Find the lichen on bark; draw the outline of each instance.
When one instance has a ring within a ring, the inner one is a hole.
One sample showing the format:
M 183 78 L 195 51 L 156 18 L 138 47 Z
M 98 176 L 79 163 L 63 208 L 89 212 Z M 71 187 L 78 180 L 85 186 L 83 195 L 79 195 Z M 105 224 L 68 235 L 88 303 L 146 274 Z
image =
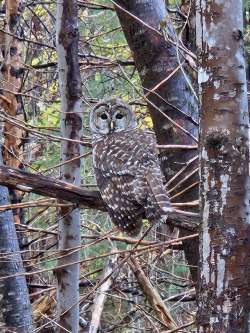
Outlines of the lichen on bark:
M 201 210 L 203 223 L 201 228 L 200 241 L 200 252 L 201 260 L 199 282 L 198 305 L 198 332 L 249 332 L 249 324 L 248 317 L 249 313 L 250 229 L 249 206 L 249 127 L 246 80 L 242 32 L 243 27 L 242 12 L 242 1 L 225 0 L 197 1 L 197 42 L 199 49 L 199 75 L 201 106 L 200 135 L 200 171 L 201 183 L 200 188 Z

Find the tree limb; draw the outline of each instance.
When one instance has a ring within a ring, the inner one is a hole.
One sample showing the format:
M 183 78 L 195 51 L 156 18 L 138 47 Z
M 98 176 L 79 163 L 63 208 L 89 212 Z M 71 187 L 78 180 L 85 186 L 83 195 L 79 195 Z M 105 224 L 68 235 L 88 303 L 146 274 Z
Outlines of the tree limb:
M 139 263 L 132 255 L 128 263 L 134 274 L 144 294 L 152 306 L 157 315 L 157 316 L 161 321 L 161 322 L 165 324 L 167 328 L 171 329 L 175 329 L 177 326 L 168 309 L 162 300 L 158 292 L 153 286 L 150 281 L 147 277 L 139 264 Z
M 16 188 L 25 192 L 33 192 L 40 195 L 59 199 L 69 201 L 75 203 L 80 204 L 82 208 L 88 208 L 97 209 L 105 211 L 104 204 L 98 191 L 86 190 L 72 184 L 49 177 L 38 174 L 34 174 L 27 172 L 3 166 L 0 166 L 0 184 L 13 188 Z
M 98 330 L 100 325 L 102 313 L 104 308 L 104 306 L 107 296 L 107 294 L 111 287 L 113 283 L 113 279 L 111 275 L 114 266 L 118 258 L 117 256 L 113 256 L 108 259 L 108 260 L 105 267 L 103 275 L 103 279 L 104 279 L 108 276 L 110 277 L 102 284 L 101 285 L 96 294 L 93 303 L 94 303 L 92 309 L 92 317 L 90 323 L 89 332 L 93 333 L 97 333 Z
M 21 190 L 24 192 L 33 192 L 40 195 L 60 199 L 78 204 L 82 208 L 99 209 L 97 210 L 106 211 L 105 205 L 100 195 L 99 191 L 86 189 L 58 180 L 54 178 L 38 174 L 34 174 L 27 172 L 4 166 L 0 166 L 0 184 L 3 185 Z M 187 212 L 174 210 L 174 211 L 170 213 L 167 221 L 176 227 L 194 232 L 197 230 L 200 219 L 199 215 L 191 215 Z

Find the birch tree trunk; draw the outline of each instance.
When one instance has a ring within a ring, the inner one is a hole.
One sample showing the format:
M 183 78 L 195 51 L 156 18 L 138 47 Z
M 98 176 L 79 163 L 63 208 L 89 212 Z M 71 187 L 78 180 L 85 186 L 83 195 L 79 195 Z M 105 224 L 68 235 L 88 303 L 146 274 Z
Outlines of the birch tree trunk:
M 235 332 L 250 332 L 249 298 L 250 292 L 249 274 L 250 270 L 250 229 L 249 206 L 249 140 L 248 136 L 249 124 L 243 40 L 242 1 L 226 0 L 212 1 L 198 0 L 197 5 L 197 42 L 199 49 L 199 82 L 201 86 L 200 164 L 201 184 L 200 188 L 202 217 L 203 223 L 200 238 L 200 251 L 201 261 L 199 281 L 198 310 L 198 332 L 214 333 Z
M 147 103 L 151 114 L 158 143 L 163 145 L 166 144 L 176 144 L 191 145 L 195 143 L 191 137 L 176 128 L 163 114 L 168 116 L 194 136 L 198 135 L 198 128 L 197 124 L 198 112 L 198 102 L 190 88 L 191 82 L 189 75 L 186 73 L 181 50 L 177 51 L 177 38 L 174 28 L 166 11 L 164 0 L 116 0 L 115 3 L 119 6 L 115 6 L 119 19 L 132 54 L 146 95 L 148 99 L 154 105 Z M 176 195 L 183 190 L 185 190 L 183 194 L 178 196 L 178 202 L 184 201 L 185 202 L 198 199 L 198 174 L 194 171 L 197 166 L 195 160 L 192 161 L 178 179 L 178 177 L 168 185 L 168 190 L 177 185 L 176 189 L 171 192 L 171 196 Z M 194 150 L 176 150 L 174 151 L 162 151 L 160 155 L 162 163 L 162 169 L 167 181 L 168 181 L 181 170 L 184 165 L 198 153 Z M 185 254 L 189 264 L 196 266 L 198 263 L 198 242 L 193 240 L 184 242 L 184 246 Z M 192 277 L 195 282 L 197 275 L 197 271 L 195 267 L 191 267 Z M 188 176 L 186 181 L 180 187 L 176 184 L 186 176 Z M 186 235 L 186 231 L 181 231 L 182 236 Z M 166 27 L 160 32 L 159 27 Z M 159 113 L 159 108 L 163 113 Z M 150 93 L 151 89 L 155 90 Z M 158 107 L 158 111 L 154 106 Z M 165 79 L 169 76 L 168 80 Z
M 61 98 L 61 135 L 66 138 L 80 140 L 82 135 L 82 114 L 80 95 L 81 97 L 81 82 L 78 58 L 78 40 L 79 36 L 77 18 L 77 1 L 57 0 L 57 43 L 58 63 L 59 83 Z M 64 332 L 67 330 L 73 333 L 78 332 L 79 320 L 79 264 L 75 264 L 57 272 L 58 286 L 58 291 L 57 295 L 58 305 L 57 309 L 59 318 L 60 332 Z M 60 210 L 59 231 L 59 248 L 64 254 L 67 249 L 74 248 L 80 245 L 80 210 L 77 208 L 73 210 L 68 208 L 64 208 Z M 65 164 L 61 167 L 61 179 L 76 185 L 80 185 L 80 159 L 77 159 L 72 162 Z M 81 147 L 79 143 L 67 142 L 63 141 L 61 147 L 61 161 L 64 162 L 80 155 L 81 151 Z M 71 254 L 59 259 L 58 265 L 62 265 L 68 263 L 78 261 L 81 253 L 77 251 Z

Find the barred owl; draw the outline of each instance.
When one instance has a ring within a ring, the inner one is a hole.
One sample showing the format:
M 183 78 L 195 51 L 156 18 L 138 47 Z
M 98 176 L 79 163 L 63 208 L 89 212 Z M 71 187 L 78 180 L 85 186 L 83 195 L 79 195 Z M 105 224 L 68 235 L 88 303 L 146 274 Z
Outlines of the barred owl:
M 146 130 L 137 129 L 137 121 L 135 115 L 130 106 L 120 99 L 116 98 L 111 98 L 102 101 L 94 108 L 90 114 L 90 128 L 92 133 L 93 153 L 93 164 L 97 183 L 102 197 L 107 207 L 108 212 L 114 224 L 130 235 L 135 235 L 139 233 L 142 225 L 142 219 L 146 217 L 150 222 L 154 223 L 166 217 L 171 208 L 168 196 L 165 188 L 157 154 L 155 134 Z

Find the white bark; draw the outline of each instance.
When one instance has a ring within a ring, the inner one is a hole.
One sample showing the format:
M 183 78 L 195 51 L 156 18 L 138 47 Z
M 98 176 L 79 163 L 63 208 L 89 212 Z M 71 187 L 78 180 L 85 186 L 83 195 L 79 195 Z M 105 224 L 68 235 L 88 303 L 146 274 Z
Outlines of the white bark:
M 201 180 L 200 191 L 201 213 L 203 222 L 200 238 L 200 251 L 201 259 L 199 283 L 198 308 L 198 332 L 215 333 L 238 332 L 248 332 L 249 326 L 247 319 L 249 311 L 249 259 L 250 246 L 249 209 L 249 139 L 248 135 L 249 121 L 247 102 L 246 75 L 243 51 L 243 30 L 242 1 L 226 0 L 215 0 L 210 2 L 203 0 L 197 0 L 197 40 L 199 60 L 198 80 L 200 85 L 201 107 L 200 134 L 200 176 Z
M 77 57 L 78 35 L 76 1 L 69 1 L 71 2 L 57 0 L 57 43 L 58 65 L 59 84 L 61 99 L 61 135 L 66 138 L 80 140 L 82 133 L 82 110 L 79 90 L 80 74 Z M 79 325 L 79 264 L 75 264 L 57 272 L 58 287 L 57 292 L 57 309 L 59 324 L 72 333 L 77 333 Z M 62 252 L 70 248 L 74 248 L 80 245 L 80 211 L 78 208 L 73 210 L 69 209 L 61 209 L 59 221 L 59 235 L 58 244 L 59 248 Z M 80 184 L 80 160 L 63 165 L 61 168 L 61 179 L 79 186 Z M 61 149 L 61 162 L 66 161 L 81 154 L 81 148 L 79 143 L 62 142 Z M 58 265 L 79 261 L 81 252 L 77 251 L 59 259 Z M 64 328 L 58 328 L 59 332 L 65 332 Z
M 112 285 L 113 281 L 113 279 L 111 275 L 100 287 L 96 293 L 96 295 L 94 299 L 94 304 L 92 308 L 92 317 L 90 323 L 89 329 L 89 333 L 97 333 L 100 325 L 102 313 L 107 296 L 107 294 Z M 111 256 L 108 260 L 106 266 L 105 271 L 104 269 L 103 280 L 104 280 L 112 273 L 114 266 L 117 260 L 117 256 Z

